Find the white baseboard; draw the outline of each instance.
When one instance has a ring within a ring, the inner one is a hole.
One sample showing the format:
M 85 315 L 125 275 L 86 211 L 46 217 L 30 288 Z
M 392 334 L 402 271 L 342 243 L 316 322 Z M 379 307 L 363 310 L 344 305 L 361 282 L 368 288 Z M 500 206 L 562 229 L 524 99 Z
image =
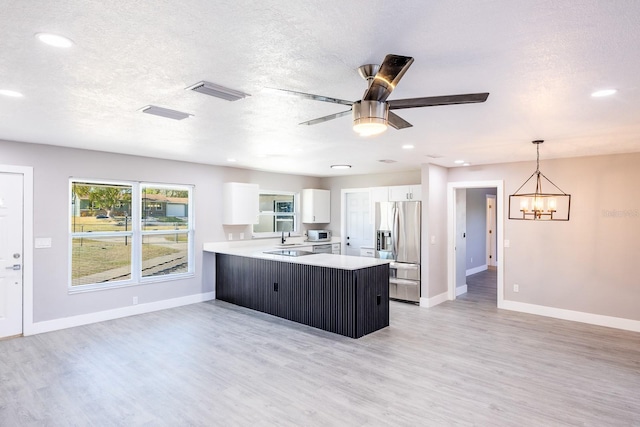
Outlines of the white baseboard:
M 469 269 L 466 270 L 466 276 L 467 276 L 478 273 L 484 271 L 485 271 L 489 268 L 488 267 L 486 263 L 485 265 L 483 265 Z
M 172 308 L 211 300 L 215 298 L 215 292 L 208 292 L 199 294 L 154 302 L 129 306 L 115 309 L 63 318 L 34 323 L 24 330 L 24 336 L 32 335 L 64 329 L 103 321 L 110 320 Z
M 435 306 L 444 302 L 448 300 L 448 294 L 449 293 L 445 292 L 443 293 L 430 298 L 420 298 L 420 306 L 429 308 Z
M 594 314 L 531 304 L 512 301 L 504 300 L 499 308 L 531 314 L 573 321 L 636 332 L 640 332 L 640 321 L 609 316 Z
M 465 284 L 465 285 L 457 287 L 456 288 L 456 296 L 458 296 L 467 293 L 468 289 L 468 285 Z

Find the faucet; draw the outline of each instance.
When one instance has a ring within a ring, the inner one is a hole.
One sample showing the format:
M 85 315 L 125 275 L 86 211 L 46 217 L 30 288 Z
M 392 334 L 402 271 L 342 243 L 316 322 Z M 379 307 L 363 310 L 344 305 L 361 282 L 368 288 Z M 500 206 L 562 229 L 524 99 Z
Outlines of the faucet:
M 284 231 L 282 231 L 281 242 L 281 244 L 284 244 L 286 241 L 285 234 L 284 236 Z

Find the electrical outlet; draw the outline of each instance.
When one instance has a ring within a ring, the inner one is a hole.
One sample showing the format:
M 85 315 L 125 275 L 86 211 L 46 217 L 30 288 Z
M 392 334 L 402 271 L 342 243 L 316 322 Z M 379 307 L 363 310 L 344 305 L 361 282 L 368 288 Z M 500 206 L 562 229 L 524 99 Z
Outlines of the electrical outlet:
M 138 297 L 136 296 L 134 296 L 132 300 L 132 304 L 135 305 L 139 304 L 138 303 Z
M 513 286 L 513 290 L 515 293 L 519 292 L 519 286 L 518 284 L 514 284 Z
M 473 263 L 473 259 L 471 256 L 470 262 Z
M 230 233 L 228 235 L 228 240 L 232 240 L 233 239 L 233 235 L 234 234 Z
M 504 242 L 504 246 L 505 248 L 509 248 L 510 246 L 510 240 L 506 240 L 505 238 Z
M 244 233 L 240 233 L 240 240 L 243 240 L 244 238 Z

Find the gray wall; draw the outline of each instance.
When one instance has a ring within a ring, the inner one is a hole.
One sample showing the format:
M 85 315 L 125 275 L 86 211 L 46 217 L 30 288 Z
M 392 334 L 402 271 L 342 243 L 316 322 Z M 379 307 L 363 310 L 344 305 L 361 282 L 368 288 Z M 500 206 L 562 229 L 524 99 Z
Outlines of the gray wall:
M 212 281 L 204 280 L 202 272 L 203 258 L 202 246 L 204 242 L 225 240 L 230 230 L 221 224 L 222 210 L 220 203 L 223 182 L 234 181 L 258 183 L 262 188 L 298 191 L 306 187 L 317 187 L 320 183 L 318 178 L 270 173 L 173 161 L 33 144 L 0 141 L 1 164 L 32 166 L 34 171 L 34 237 L 52 237 L 52 247 L 47 249 L 35 249 L 33 262 L 34 268 L 34 322 L 50 320 L 131 306 L 133 296 L 138 296 L 140 304 L 164 300 L 213 291 Z M 67 282 L 69 259 L 68 241 L 69 207 L 69 192 L 68 181 L 70 177 L 189 184 L 194 185 L 195 214 L 195 253 L 196 273 L 195 278 L 74 294 L 68 294 Z M 245 230 L 250 238 L 251 227 L 232 227 L 234 232 Z
M 422 168 L 422 182 L 423 200 L 422 207 L 423 213 L 422 254 L 422 298 L 430 298 L 447 292 L 448 285 L 447 280 L 447 196 L 446 191 L 447 187 L 448 169 L 437 165 L 425 164 Z
M 487 219 L 486 212 L 486 195 L 496 195 L 496 188 L 468 188 L 466 192 L 466 270 L 482 266 L 487 264 L 486 245 L 486 223 Z
M 504 249 L 505 285 L 505 299 L 538 305 L 636 320 L 640 320 L 640 285 L 636 268 L 640 255 L 640 153 L 548 160 L 541 160 L 541 171 L 563 190 L 571 194 L 571 217 L 569 222 L 544 222 L 505 220 L 503 239 L 510 239 L 510 247 Z M 450 169 L 448 179 L 454 181 L 505 180 L 505 218 L 508 217 L 508 197 L 535 171 L 535 161 L 505 164 L 487 165 Z M 519 284 L 520 293 L 513 293 L 513 284 Z

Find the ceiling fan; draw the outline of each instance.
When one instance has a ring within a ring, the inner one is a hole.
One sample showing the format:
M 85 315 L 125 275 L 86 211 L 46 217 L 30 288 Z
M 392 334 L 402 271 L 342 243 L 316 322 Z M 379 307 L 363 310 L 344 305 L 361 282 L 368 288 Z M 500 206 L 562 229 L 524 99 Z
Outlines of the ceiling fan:
M 313 125 L 344 116 L 351 113 L 353 117 L 353 130 L 363 136 L 374 135 L 385 131 L 389 125 L 398 130 L 410 127 L 413 125 L 389 110 L 445 105 L 485 102 L 490 93 L 482 93 L 412 98 L 386 101 L 387 99 L 413 62 L 415 58 L 390 54 L 383 59 L 382 65 L 369 64 L 359 67 L 358 72 L 368 83 L 368 87 L 360 101 L 350 101 L 324 96 L 280 89 L 278 91 L 296 96 L 319 101 L 334 103 L 351 106 L 349 110 L 329 115 L 300 123 L 302 125 Z

